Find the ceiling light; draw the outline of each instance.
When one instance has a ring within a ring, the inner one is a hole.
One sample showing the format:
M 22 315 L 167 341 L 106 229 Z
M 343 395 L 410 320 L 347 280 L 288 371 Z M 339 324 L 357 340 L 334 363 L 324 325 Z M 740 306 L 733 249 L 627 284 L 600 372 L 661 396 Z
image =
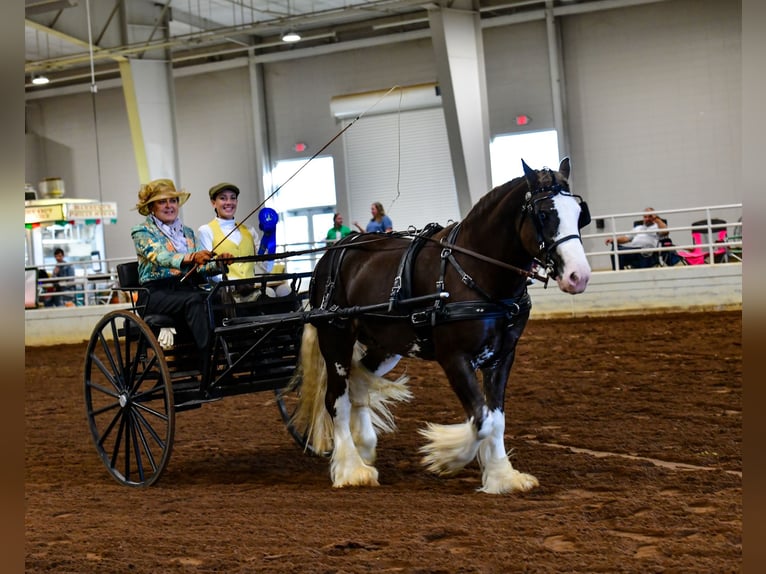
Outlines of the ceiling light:
M 50 81 L 48 77 L 44 75 L 40 74 L 36 75 L 33 75 L 32 80 L 32 84 L 37 85 L 44 85 L 48 83 Z
M 292 30 L 290 30 L 284 34 L 281 38 L 283 42 L 292 43 L 301 40 L 300 34 Z

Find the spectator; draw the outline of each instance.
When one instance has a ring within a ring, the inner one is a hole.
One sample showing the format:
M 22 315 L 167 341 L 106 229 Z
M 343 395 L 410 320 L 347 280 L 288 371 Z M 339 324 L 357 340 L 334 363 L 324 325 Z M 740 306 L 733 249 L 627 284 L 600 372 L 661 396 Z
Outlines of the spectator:
M 40 282 L 40 299 L 45 308 L 55 306 L 56 302 L 56 298 L 53 294 L 56 290 L 55 286 L 50 282 L 44 281 L 46 282 Z M 38 281 L 42 279 L 49 279 L 50 275 L 45 269 L 39 268 L 38 271 Z
M 375 202 L 371 204 L 371 218 L 364 230 L 356 220 L 354 224 L 360 232 L 377 233 L 390 233 L 393 229 L 392 221 L 385 213 L 383 206 L 380 202 Z
M 351 233 L 351 229 L 343 224 L 343 218 L 342 214 L 335 212 L 333 220 L 333 226 L 328 231 L 326 237 L 327 243 L 337 241 L 345 237 Z
M 74 267 L 64 259 L 65 255 L 62 248 L 58 247 L 54 250 L 54 256 L 57 263 L 52 272 L 52 277 L 64 278 L 75 277 L 75 272 Z M 55 306 L 74 306 L 74 297 L 69 293 L 68 295 L 57 295 L 52 298 Z M 60 292 L 66 292 L 74 289 L 74 284 L 72 280 L 65 280 L 63 281 L 58 281 L 54 283 L 55 291 Z
M 659 264 L 659 259 L 656 252 L 638 252 L 639 249 L 656 248 L 659 244 L 660 238 L 668 235 L 666 230 L 667 224 L 655 212 L 653 208 L 648 207 L 644 210 L 643 221 L 634 227 L 631 235 L 621 235 L 616 237 L 618 253 L 619 268 L 648 268 Z M 612 246 L 613 238 L 609 237 L 604 241 L 607 245 Z M 613 269 L 616 269 L 614 253 L 611 256 Z

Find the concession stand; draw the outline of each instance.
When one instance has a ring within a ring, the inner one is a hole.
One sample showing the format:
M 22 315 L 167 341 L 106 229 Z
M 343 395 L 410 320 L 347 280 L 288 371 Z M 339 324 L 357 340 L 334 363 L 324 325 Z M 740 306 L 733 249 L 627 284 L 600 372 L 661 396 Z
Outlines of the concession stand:
M 100 202 L 96 200 L 82 199 L 48 198 L 48 199 L 25 200 L 25 269 L 44 269 L 50 274 L 56 264 L 54 252 L 57 248 L 63 249 L 66 262 L 72 264 L 77 278 L 78 290 L 83 291 L 89 287 L 98 288 L 97 281 L 107 281 L 109 277 L 105 261 L 106 257 L 104 235 L 104 226 L 117 222 L 117 202 Z M 78 304 L 87 303 L 81 293 L 77 298 Z

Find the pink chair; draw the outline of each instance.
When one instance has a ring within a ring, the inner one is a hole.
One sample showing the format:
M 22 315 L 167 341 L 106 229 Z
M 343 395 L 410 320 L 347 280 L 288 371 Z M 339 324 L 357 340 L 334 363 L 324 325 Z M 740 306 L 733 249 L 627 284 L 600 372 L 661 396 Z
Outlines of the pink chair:
M 691 251 L 678 250 L 678 255 L 681 256 L 685 263 L 689 265 L 699 265 L 709 262 L 710 252 L 710 248 L 706 245 L 710 242 L 708 238 L 708 230 L 712 231 L 714 238 L 714 243 L 719 243 L 724 244 L 719 247 L 714 247 L 713 251 L 714 261 L 718 263 L 728 261 L 728 249 L 725 244 L 728 236 L 727 234 L 726 221 L 714 218 L 710 220 L 709 225 L 707 220 L 703 220 L 692 223 L 692 242 L 695 246 Z

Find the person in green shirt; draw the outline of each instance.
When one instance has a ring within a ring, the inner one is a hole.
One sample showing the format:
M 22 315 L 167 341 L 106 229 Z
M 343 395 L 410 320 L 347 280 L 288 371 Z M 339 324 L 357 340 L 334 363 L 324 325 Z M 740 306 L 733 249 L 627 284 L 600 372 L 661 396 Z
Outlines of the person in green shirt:
M 343 224 L 343 215 L 335 212 L 333 220 L 333 227 L 328 230 L 326 238 L 327 242 L 332 242 L 337 241 L 345 237 L 351 233 L 351 229 Z

